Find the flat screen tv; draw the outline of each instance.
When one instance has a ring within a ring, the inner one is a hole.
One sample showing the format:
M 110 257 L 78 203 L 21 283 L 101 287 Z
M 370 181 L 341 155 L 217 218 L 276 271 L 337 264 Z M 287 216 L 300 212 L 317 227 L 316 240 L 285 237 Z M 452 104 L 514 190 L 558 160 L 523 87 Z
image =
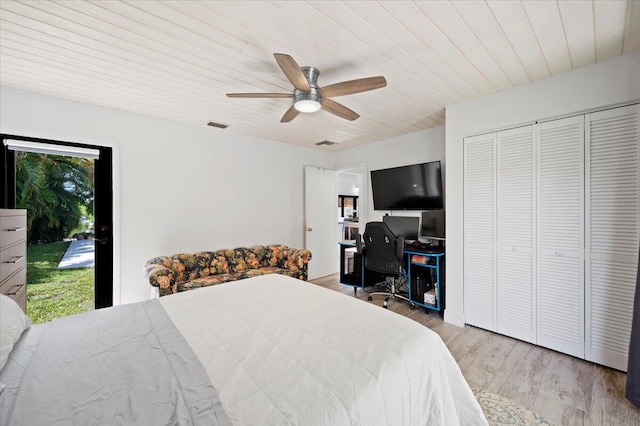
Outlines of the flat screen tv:
M 371 179 L 373 196 L 374 210 L 437 210 L 443 208 L 441 169 L 440 161 L 405 166 L 371 171 Z

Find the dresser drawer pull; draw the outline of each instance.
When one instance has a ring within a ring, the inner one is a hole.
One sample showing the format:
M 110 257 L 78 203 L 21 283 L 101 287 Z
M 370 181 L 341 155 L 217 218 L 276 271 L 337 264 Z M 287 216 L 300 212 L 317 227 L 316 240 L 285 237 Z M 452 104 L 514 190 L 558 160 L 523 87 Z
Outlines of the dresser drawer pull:
M 17 263 L 22 260 L 25 256 L 24 255 L 22 256 L 17 256 L 12 259 L 13 260 L 9 260 L 5 262 L 2 263 L 9 264 L 13 264 Z
M 18 227 L 20 228 L 8 229 L 5 231 L 12 232 L 17 232 L 21 231 L 26 230 L 26 227 Z
M 6 293 L 7 297 L 8 296 L 16 295 L 25 284 L 18 284 L 20 285 L 16 285 L 13 289 L 14 291 Z

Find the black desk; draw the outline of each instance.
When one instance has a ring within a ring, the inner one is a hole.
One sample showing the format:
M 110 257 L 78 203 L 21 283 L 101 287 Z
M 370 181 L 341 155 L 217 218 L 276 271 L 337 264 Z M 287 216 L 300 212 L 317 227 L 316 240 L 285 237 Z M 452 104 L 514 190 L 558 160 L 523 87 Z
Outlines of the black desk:
M 408 297 L 411 302 L 410 308 L 414 310 L 416 305 L 431 310 L 442 312 L 445 307 L 445 291 L 444 268 L 445 254 L 444 250 L 436 252 L 410 247 L 404 247 L 404 254 L 406 258 L 408 285 Z M 366 269 L 364 265 L 364 259 L 366 252 L 361 256 L 356 252 L 355 242 L 345 241 L 339 243 L 340 249 L 340 267 L 339 282 L 344 285 L 352 286 L 356 293 L 358 288 L 363 290 L 368 287 L 384 281 L 384 276 Z M 424 279 L 427 274 L 431 275 L 430 270 L 435 272 L 435 281 L 433 287 L 436 297 L 435 304 L 424 303 L 420 294 L 415 294 L 415 287 L 416 279 L 420 278 Z

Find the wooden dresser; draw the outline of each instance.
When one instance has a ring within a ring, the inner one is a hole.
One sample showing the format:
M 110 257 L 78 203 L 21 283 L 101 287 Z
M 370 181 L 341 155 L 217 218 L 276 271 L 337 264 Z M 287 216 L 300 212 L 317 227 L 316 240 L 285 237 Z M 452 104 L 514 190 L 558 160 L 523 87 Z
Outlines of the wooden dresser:
M 0 209 L 0 293 L 4 294 L 15 300 L 26 314 L 26 291 L 27 287 L 26 282 L 26 252 L 27 248 L 26 243 L 27 236 L 26 223 L 26 210 L 18 209 Z

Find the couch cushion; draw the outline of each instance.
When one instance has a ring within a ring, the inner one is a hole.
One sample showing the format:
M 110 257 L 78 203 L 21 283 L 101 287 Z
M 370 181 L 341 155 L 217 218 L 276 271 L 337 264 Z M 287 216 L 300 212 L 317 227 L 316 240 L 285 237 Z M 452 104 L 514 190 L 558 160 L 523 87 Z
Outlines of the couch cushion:
M 264 249 L 259 249 L 257 245 L 255 250 L 253 246 L 252 248 L 246 248 L 242 247 L 234 249 L 234 257 L 231 263 L 233 264 L 233 271 L 237 272 L 249 269 L 256 269 L 260 267 L 260 262 L 264 254 Z
M 252 253 L 252 258 L 254 259 L 258 262 L 257 266 L 254 267 L 257 268 L 261 267 L 266 253 L 266 247 L 261 245 L 256 245 L 249 248 Z M 252 268 L 254 263 L 255 262 L 252 262 Z
M 201 252 L 195 253 L 192 267 L 189 273 L 189 280 L 192 280 L 209 276 L 210 275 L 219 273 L 216 271 L 211 271 L 210 267 L 211 261 L 215 255 L 213 252 L 208 252 L 205 251 Z
M 219 274 L 217 275 L 211 275 L 206 277 L 200 278 L 190 281 L 184 283 L 178 284 L 178 292 L 185 291 L 195 288 L 211 286 L 231 281 L 235 279 L 233 275 L 229 274 Z
M 229 274 L 232 270 L 229 260 L 233 258 L 234 254 L 233 250 L 217 250 L 213 255 L 212 259 L 210 263 L 210 274 Z
M 266 247 L 265 252 L 265 256 L 262 263 L 262 266 L 285 268 L 285 261 L 288 254 L 289 247 L 282 245 L 272 245 Z
M 292 272 L 285 269 L 274 267 L 264 267 L 257 269 L 250 269 L 242 271 L 239 271 L 233 274 L 234 279 L 239 280 L 264 275 L 271 274 L 275 273 L 295 277 L 295 272 Z
M 175 279 L 177 283 L 186 282 L 189 278 L 190 272 L 194 264 L 195 258 L 194 254 L 184 253 L 172 255 L 171 258 L 171 264 L 170 269 L 174 271 Z

